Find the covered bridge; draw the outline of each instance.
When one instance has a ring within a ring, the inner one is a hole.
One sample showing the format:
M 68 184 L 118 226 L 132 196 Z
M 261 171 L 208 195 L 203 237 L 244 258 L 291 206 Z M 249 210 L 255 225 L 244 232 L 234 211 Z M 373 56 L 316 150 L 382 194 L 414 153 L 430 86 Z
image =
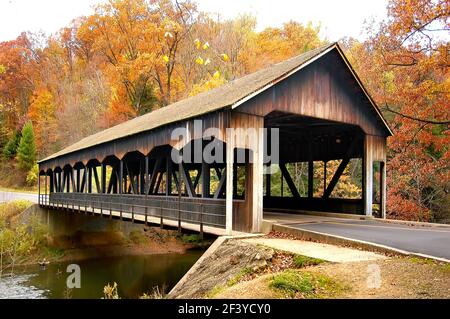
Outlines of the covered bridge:
M 134 220 L 136 216 L 161 220 L 176 221 L 180 227 L 185 224 L 231 231 L 257 232 L 261 230 L 264 210 L 287 210 L 294 213 L 305 210 L 324 211 L 371 215 L 375 209 L 381 218 L 385 215 L 385 179 L 386 140 L 392 133 L 376 105 L 366 91 L 337 43 L 333 43 L 235 80 L 220 87 L 175 103 L 87 137 L 39 162 L 39 199 L 41 206 L 99 212 L 112 216 L 126 214 Z M 345 183 L 351 162 L 353 178 L 358 177 L 357 192 L 351 196 L 333 195 L 339 183 Z M 303 176 L 292 176 L 293 163 L 304 169 Z

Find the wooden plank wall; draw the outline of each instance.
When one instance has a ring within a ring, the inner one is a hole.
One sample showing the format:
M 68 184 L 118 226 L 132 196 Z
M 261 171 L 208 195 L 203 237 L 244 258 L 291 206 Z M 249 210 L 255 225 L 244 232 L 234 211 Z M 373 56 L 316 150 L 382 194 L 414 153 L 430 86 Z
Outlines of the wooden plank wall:
M 202 120 L 203 129 L 212 128 L 219 128 L 222 136 L 217 137 L 223 141 L 225 129 L 229 126 L 229 111 L 224 110 L 219 112 L 210 113 L 198 118 L 188 120 L 163 127 L 149 132 L 145 132 L 125 138 L 117 140 L 63 156 L 40 164 L 40 171 L 45 171 L 49 169 L 53 170 L 58 167 L 62 167 L 68 163 L 72 166 L 81 161 L 85 166 L 89 160 L 95 159 L 101 162 L 108 156 L 114 155 L 121 160 L 128 152 L 139 151 L 146 156 L 154 147 L 164 145 L 170 145 L 175 148 L 179 149 L 185 146 L 171 139 L 171 133 L 176 128 L 183 127 L 189 132 L 190 136 L 194 136 L 194 120 Z
M 252 138 L 245 138 L 241 135 L 233 141 L 235 148 L 247 149 L 251 151 L 251 156 L 254 162 L 247 165 L 246 188 L 245 203 L 236 202 L 233 208 L 237 210 L 233 212 L 233 216 L 236 221 L 234 224 L 237 230 L 242 229 L 251 229 L 252 233 L 261 231 L 263 215 L 263 153 L 264 137 L 261 129 L 264 128 L 264 118 L 259 116 L 251 115 L 238 112 L 231 112 L 230 127 L 244 129 L 256 129 L 256 141 Z
M 387 131 L 381 123 L 372 107 L 367 100 L 363 98 L 361 90 L 356 88 L 357 83 L 344 75 L 346 66 L 342 60 L 324 58 L 306 67 L 301 71 L 282 81 L 235 109 L 242 112 L 261 116 L 265 116 L 273 111 L 280 111 L 350 124 L 359 125 L 366 134 L 382 136 L 387 136 Z
M 364 143 L 364 155 L 363 162 L 365 167 L 363 177 L 363 190 L 364 210 L 366 215 L 372 215 L 373 193 L 372 195 L 373 183 L 373 162 L 378 161 L 386 163 L 387 150 L 386 149 L 386 138 L 378 136 L 366 135 Z M 381 165 L 383 178 L 379 181 L 383 184 L 381 185 L 382 191 L 382 206 L 381 208 L 382 216 L 385 216 L 386 206 L 386 174 L 385 165 Z

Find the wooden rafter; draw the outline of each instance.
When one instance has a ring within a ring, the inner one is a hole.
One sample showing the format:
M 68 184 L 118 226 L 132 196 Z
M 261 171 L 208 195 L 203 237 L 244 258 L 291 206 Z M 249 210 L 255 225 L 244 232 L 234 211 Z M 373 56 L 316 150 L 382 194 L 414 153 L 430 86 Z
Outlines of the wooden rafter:
M 299 194 L 294 182 L 293 182 L 291 177 L 285 165 L 285 163 L 280 163 L 279 165 L 282 175 L 285 179 L 291 192 L 295 198 L 300 198 L 300 194 Z
M 361 140 L 359 136 L 352 141 L 345 155 L 337 169 L 330 182 L 326 188 L 323 195 L 323 198 L 326 199 L 330 196 L 341 176 L 348 164 L 350 160 L 350 157 L 354 150 L 358 144 L 359 141 Z

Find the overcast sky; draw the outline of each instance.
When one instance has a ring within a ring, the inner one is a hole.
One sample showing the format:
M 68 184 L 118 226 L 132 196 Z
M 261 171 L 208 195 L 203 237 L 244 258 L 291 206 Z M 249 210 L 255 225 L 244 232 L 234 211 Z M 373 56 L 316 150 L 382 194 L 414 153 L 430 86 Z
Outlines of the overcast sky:
M 315 23 L 321 22 L 322 28 L 322 35 L 333 41 L 345 36 L 351 36 L 364 40 L 363 27 L 363 21 L 373 19 L 379 20 L 385 17 L 387 0 L 197 0 L 200 10 L 204 11 L 220 13 L 223 18 L 231 18 L 243 13 L 252 13 L 258 18 L 258 31 L 269 26 L 281 26 L 283 22 L 293 20 L 304 23 L 311 21 Z M 0 0 L 0 41 L 15 39 L 23 31 L 44 31 L 47 35 L 54 33 L 68 24 L 75 18 L 82 15 L 90 15 L 93 11 L 92 6 L 105 0 Z

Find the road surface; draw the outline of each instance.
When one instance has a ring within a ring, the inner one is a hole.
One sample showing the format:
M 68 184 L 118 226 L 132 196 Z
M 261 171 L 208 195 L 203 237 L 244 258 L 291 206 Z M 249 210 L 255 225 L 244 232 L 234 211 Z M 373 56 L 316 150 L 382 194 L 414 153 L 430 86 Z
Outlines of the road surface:
M 390 223 L 374 220 L 354 220 L 339 218 L 317 217 L 303 215 L 291 215 L 292 217 L 278 219 L 280 224 L 299 229 L 307 230 L 369 242 L 383 245 L 414 253 L 418 253 L 450 260 L 450 227 L 428 226 L 419 226 L 395 223 Z M 297 220 L 293 217 L 297 216 Z
M 38 201 L 38 196 L 39 195 L 30 193 L 10 192 L 6 192 L 0 191 L 0 203 L 12 201 L 17 200 L 27 200 L 37 204 Z

